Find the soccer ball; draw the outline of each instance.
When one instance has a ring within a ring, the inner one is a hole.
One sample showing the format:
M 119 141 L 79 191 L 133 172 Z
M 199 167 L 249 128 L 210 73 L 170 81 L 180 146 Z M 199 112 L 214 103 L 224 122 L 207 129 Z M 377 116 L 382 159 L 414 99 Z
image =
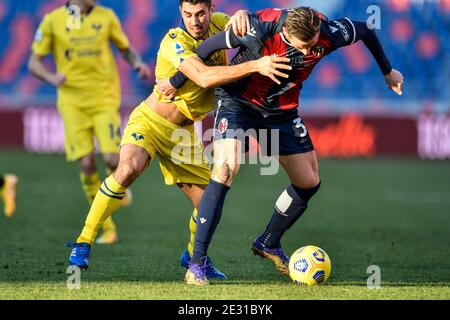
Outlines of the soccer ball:
M 310 245 L 297 249 L 291 256 L 289 264 L 289 273 L 291 278 L 296 284 L 312 286 L 324 284 L 327 280 L 331 271 L 331 262 L 329 257 L 325 251 L 318 247 Z

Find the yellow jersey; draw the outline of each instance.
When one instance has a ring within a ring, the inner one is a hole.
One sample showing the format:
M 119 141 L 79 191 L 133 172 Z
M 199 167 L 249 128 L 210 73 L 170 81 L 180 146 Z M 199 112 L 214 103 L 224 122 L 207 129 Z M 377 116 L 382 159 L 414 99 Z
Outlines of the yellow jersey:
M 65 75 L 67 81 L 57 90 L 58 96 L 57 108 L 119 108 L 121 96 L 120 89 L 120 82 L 114 56 L 110 44 L 111 40 L 120 51 L 129 48 L 129 42 L 116 15 L 111 9 L 95 5 L 87 14 L 82 15 L 78 25 L 74 21 L 74 16 L 70 14 L 68 6 L 63 6 L 46 15 L 37 30 L 32 47 L 33 52 L 41 57 L 53 53 L 57 72 Z
M 183 25 L 169 30 L 162 41 L 157 56 L 157 60 L 155 70 L 155 75 L 157 80 L 169 78 L 177 72 L 177 69 L 183 60 L 196 55 L 194 50 L 204 41 L 193 38 L 187 31 Z M 192 80 L 188 80 L 181 88 L 177 90 L 177 95 L 173 101 L 168 100 L 157 90 L 157 86 L 154 87 L 154 93 L 158 97 L 158 101 L 166 102 L 170 102 L 177 106 L 186 117 L 194 121 L 203 119 L 214 107 L 214 88 L 205 89 L 195 84 Z M 230 20 L 229 16 L 223 13 L 217 12 L 212 15 L 208 33 L 208 37 L 212 36 L 224 30 L 226 23 Z M 215 53 L 205 64 L 212 66 L 227 65 L 227 57 L 224 49 Z

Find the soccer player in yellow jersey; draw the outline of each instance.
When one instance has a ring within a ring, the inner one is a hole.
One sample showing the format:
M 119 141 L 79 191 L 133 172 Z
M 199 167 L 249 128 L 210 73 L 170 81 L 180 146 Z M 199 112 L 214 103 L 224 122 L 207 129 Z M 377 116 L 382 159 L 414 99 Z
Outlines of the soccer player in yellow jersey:
M 96 138 L 107 168 L 107 176 L 118 166 L 118 148 L 120 144 L 120 117 L 119 110 L 121 98 L 119 77 L 110 41 L 116 46 L 129 65 L 138 70 L 140 78 L 149 78 L 150 70 L 142 61 L 138 53 L 131 47 L 118 19 L 114 12 L 110 9 L 96 5 L 96 0 L 71 0 L 66 5 L 56 9 L 45 16 L 36 33 L 29 62 L 29 70 L 36 77 L 57 87 L 57 107 L 64 121 L 66 157 L 68 161 L 80 161 L 80 178 L 83 189 L 88 201 L 92 202 L 101 184 L 94 156 L 94 137 Z M 97 243 L 113 243 L 117 241 L 116 226 L 110 217 L 103 224 L 103 235 L 97 239 Z M 41 61 L 47 54 L 52 54 L 56 65 L 56 74 L 47 70 Z M 128 205 L 132 199 L 129 192 L 121 205 Z
M 276 62 L 286 62 L 290 59 L 267 57 L 234 66 L 226 66 L 227 62 L 225 51 L 214 53 L 205 66 L 195 53 L 195 49 L 207 38 L 224 30 L 229 19 L 228 15 L 213 12 L 215 8 L 210 0 L 180 0 L 180 10 L 182 17 L 181 27 L 169 30 L 161 43 L 157 58 L 156 71 L 157 81 L 171 77 L 179 70 L 191 79 L 177 91 L 177 95 L 172 100 L 159 92 L 156 85 L 152 94 L 134 110 L 125 129 L 121 144 L 119 165 L 113 174 L 104 181 L 93 202 L 84 227 L 76 243 L 71 244 L 74 248 L 69 259 L 71 264 L 87 269 L 90 249 L 98 229 L 104 220 L 117 210 L 127 189 L 157 155 L 167 185 L 177 185 L 193 203 L 194 211 L 190 223 L 191 241 L 180 259 L 182 265 L 187 268 L 193 251 L 193 242 L 195 233 L 197 209 L 204 190 L 210 178 L 210 168 L 205 158 L 202 142 L 194 133 L 194 121 L 203 119 L 214 107 L 214 86 L 227 83 L 257 72 L 269 76 L 279 72 L 277 68 L 289 68 L 286 64 Z M 225 275 L 213 267 L 211 259 L 206 258 L 205 266 L 208 278 L 224 279 Z M 239 18 L 234 17 L 233 21 L 245 24 L 246 12 Z M 174 152 L 181 149 L 185 152 Z M 242 25 L 236 27 L 242 30 Z
M 0 199 L 4 204 L 4 210 L 5 216 L 9 218 L 12 217 L 16 209 L 16 190 L 18 182 L 18 177 L 13 174 L 5 174 L 0 176 Z

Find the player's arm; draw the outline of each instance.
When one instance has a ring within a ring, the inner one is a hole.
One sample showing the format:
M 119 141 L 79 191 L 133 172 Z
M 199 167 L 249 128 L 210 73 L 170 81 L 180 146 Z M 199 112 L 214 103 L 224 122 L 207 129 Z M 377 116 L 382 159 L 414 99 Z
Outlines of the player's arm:
M 285 63 L 290 62 L 288 58 L 266 56 L 259 59 L 246 62 L 241 64 L 229 66 L 208 66 L 198 57 L 193 57 L 186 60 L 177 69 L 190 79 L 203 88 L 208 88 L 226 84 L 245 77 L 251 74 L 258 72 L 271 78 L 275 82 L 280 83 L 276 76 L 287 78 L 289 76 L 278 69 L 291 70 L 290 66 Z
M 151 77 L 151 73 L 149 67 L 143 62 L 141 57 L 139 53 L 130 45 L 128 38 L 123 30 L 119 20 L 115 13 L 111 9 L 110 13 L 111 15 L 110 38 L 125 60 L 133 69 L 137 71 L 141 79 L 147 79 Z
M 127 48 L 122 50 L 119 50 L 122 56 L 125 60 L 133 69 L 137 71 L 140 78 L 142 79 L 146 79 L 150 78 L 151 74 L 149 67 L 143 62 L 141 57 L 139 53 L 132 47 L 131 46 Z
M 232 28 L 226 31 L 217 34 L 207 39 L 197 48 L 196 53 L 198 56 L 197 60 L 190 60 L 195 65 L 185 64 L 185 71 L 180 64 L 177 73 L 169 79 L 158 83 L 158 89 L 169 97 L 171 97 L 177 89 L 184 85 L 188 78 L 204 88 L 226 84 L 257 72 L 272 79 L 275 83 L 280 84 L 276 76 L 286 78 L 289 76 L 281 70 L 291 70 L 291 66 L 287 65 L 290 59 L 279 57 L 273 57 L 267 56 L 240 64 L 231 66 L 207 67 L 203 61 L 207 61 L 216 51 L 240 47 L 245 47 L 250 48 L 257 52 L 261 49 L 261 39 L 268 30 L 269 24 L 262 24 L 257 21 L 255 17 L 251 17 L 251 23 L 255 28 L 256 33 L 243 35 L 243 37 L 237 36 Z M 230 75 L 230 77 L 225 78 L 223 74 Z
M 32 46 L 32 52 L 28 61 L 28 69 L 31 74 L 37 78 L 50 84 L 56 87 L 63 85 L 65 81 L 65 76 L 59 73 L 55 73 L 47 69 L 42 62 L 44 57 L 53 52 L 53 36 L 51 19 L 51 15 L 46 15 L 39 26 L 36 32 Z
M 59 73 L 54 73 L 47 69 L 42 62 L 43 56 L 40 56 L 33 52 L 32 52 L 28 62 L 28 69 L 31 74 L 37 78 L 50 84 L 56 87 L 59 87 L 64 84 L 65 80 L 66 80 L 64 75 Z
M 392 67 L 374 30 L 369 28 L 366 22 L 350 20 L 351 19 L 346 18 L 328 22 L 333 28 L 338 28 L 340 32 L 335 32 L 331 34 L 332 39 L 336 47 L 337 48 L 348 45 L 350 45 L 360 40 L 362 40 L 373 56 L 385 78 L 386 85 L 399 95 L 402 95 L 403 77 L 400 72 L 392 68 Z

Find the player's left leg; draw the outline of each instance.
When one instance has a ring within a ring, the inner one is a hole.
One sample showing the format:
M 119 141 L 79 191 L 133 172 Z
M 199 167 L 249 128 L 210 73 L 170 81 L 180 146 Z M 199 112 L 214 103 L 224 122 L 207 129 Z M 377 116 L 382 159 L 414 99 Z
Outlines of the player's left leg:
M 320 182 L 318 172 L 318 164 L 313 145 L 306 127 L 298 116 L 295 113 L 290 119 L 277 123 L 266 123 L 265 127 L 271 130 L 276 129 L 279 133 L 279 142 L 278 147 L 279 161 L 282 166 L 288 175 L 291 183 L 281 194 L 276 202 L 274 211 L 272 217 L 265 230 L 253 243 L 252 249 L 254 253 L 264 258 L 270 259 L 282 274 L 288 275 L 288 265 L 289 259 L 282 248 L 280 242 L 283 235 L 300 217 L 304 213 L 308 206 L 309 201 L 320 188 Z
M 0 177 L 0 198 L 4 204 L 4 212 L 7 218 L 12 217 L 16 209 L 16 190 L 18 182 L 18 177 L 13 174 L 6 174 Z
M 281 239 L 284 234 L 300 217 L 305 212 L 308 207 L 308 203 L 314 194 L 319 190 L 320 184 L 318 173 L 317 159 L 314 151 L 306 153 L 284 156 L 280 156 L 279 161 L 282 166 L 290 178 L 291 183 L 281 194 L 276 202 L 274 211 L 271 219 L 265 230 L 253 243 L 253 249 L 254 253 L 273 261 L 278 270 L 283 274 L 288 275 L 288 265 L 289 259 L 285 254 L 280 243 Z
M 104 108 L 93 113 L 92 118 L 94 131 L 106 168 L 106 176 L 109 177 L 114 172 L 118 165 L 119 161 L 118 148 L 120 144 L 121 135 L 120 130 L 120 115 L 116 109 L 112 108 Z M 104 221 L 102 227 L 102 231 L 96 240 L 96 244 L 112 244 L 117 242 L 118 240 L 117 228 L 111 216 Z M 127 195 L 129 192 L 128 190 L 121 203 L 121 206 L 128 205 L 129 201 Z M 98 187 L 96 191 L 100 190 Z
M 196 231 L 197 221 L 197 210 L 204 192 L 206 185 L 181 183 L 177 185 L 184 193 L 192 203 L 195 209 L 190 219 L 189 227 L 190 233 L 190 240 L 188 245 L 188 249 L 183 252 L 180 258 L 181 265 L 187 269 L 189 268 L 192 255 L 193 255 L 195 235 Z M 206 277 L 209 279 L 225 279 L 227 278 L 225 274 L 216 269 L 210 257 L 205 258 L 206 272 Z

